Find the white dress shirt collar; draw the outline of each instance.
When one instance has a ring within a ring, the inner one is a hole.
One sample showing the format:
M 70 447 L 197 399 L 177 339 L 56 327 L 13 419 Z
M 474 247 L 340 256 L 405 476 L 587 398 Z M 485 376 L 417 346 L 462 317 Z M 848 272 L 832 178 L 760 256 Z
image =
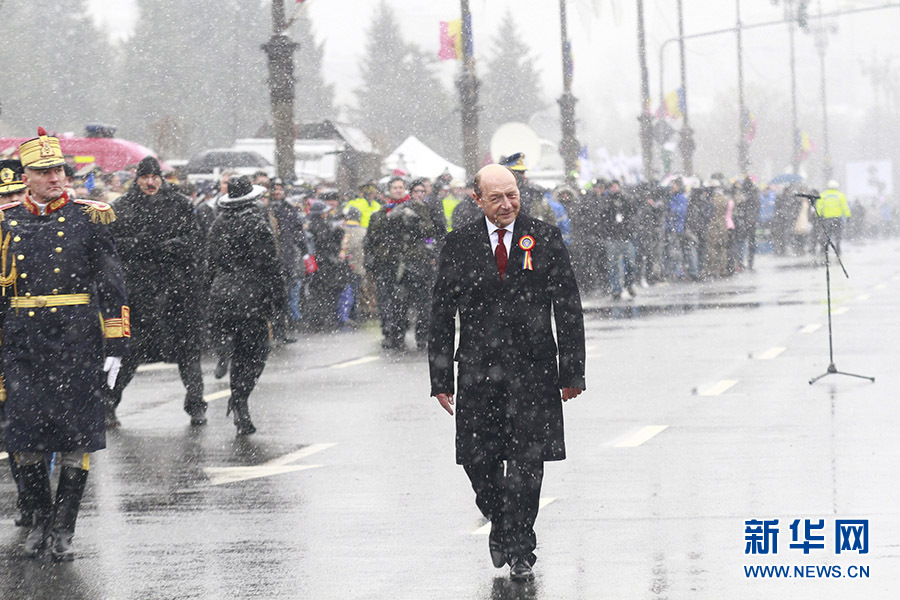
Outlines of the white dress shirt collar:
M 492 252 L 495 252 L 498 244 L 498 236 L 493 234 L 500 228 L 485 217 L 487 225 L 489 237 L 491 244 Z M 504 243 L 509 253 L 512 236 L 514 230 L 515 220 L 512 222 L 501 229 L 503 229 L 509 232 L 509 236 L 504 236 Z

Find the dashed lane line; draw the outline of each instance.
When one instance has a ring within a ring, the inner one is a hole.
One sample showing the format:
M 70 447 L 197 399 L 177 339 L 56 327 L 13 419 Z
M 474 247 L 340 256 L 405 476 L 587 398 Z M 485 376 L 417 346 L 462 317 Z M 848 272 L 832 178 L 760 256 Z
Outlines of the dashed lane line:
M 617 448 L 634 447 L 639 446 L 651 439 L 669 427 L 666 425 L 653 425 L 643 427 L 627 437 L 612 445 Z
M 4 452 L 0 452 L 0 461 L 8 459 L 9 455 L 8 453 Z
M 328 368 L 346 368 L 363 364 L 376 361 L 380 359 L 380 356 L 366 356 L 332 365 Z
M 870 299 L 871 298 L 871 294 L 861 294 L 855 299 L 858 301 L 865 301 Z
M 804 334 L 812 333 L 816 331 L 822 327 L 822 325 L 818 323 L 811 323 L 813 324 L 808 324 L 804 326 L 804 327 L 800 329 L 800 333 L 806 333 Z
M 754 358 L 761 360 L 770 360 L 775 358 L 781 354 L 786 350 L 786 347 L 773 347 L 757 355 L 754 355 Z
M 163 370 L 172 369 L 177 369 L 178 365 L 174 363 L 156 362 L 154 363 L 149 363 L 143 364 L 137 367 L 137 372 L 146 372 Z
M 733 380 L 727 379 L 725 380 L 721 380 L 710 386 L 698 390 L 698 395 L 703 396 L 715 396 L 723 393 L 738 383 L 738 380 Z
M 831 314 L 834 315 L 842 315 L 848 312 L 850 308 L 846 307 L 842 307 L 838 308 L 832 309 Z
M 491 527 L 491 523 L 489 522 L 484 525 L 471 532 L 474 535 L 489 535 Z M 541 497 L 539 503 L 539 509 L 543 509 L 543 508 L 556 500 L 556 498 L 548 497 Z
M 230 389 L 224 389 L 226 390 L 221 390 L 217 392 L 211 393 L 204 396 L 204 400 L 208 402 L 215 400 L 224 398 L 229 397 L 231 393 Z
M 875 291 L 876 290 L 882 290 L 886 289 L 887 285 L 883 283 L 881 283 L 874 286 Z

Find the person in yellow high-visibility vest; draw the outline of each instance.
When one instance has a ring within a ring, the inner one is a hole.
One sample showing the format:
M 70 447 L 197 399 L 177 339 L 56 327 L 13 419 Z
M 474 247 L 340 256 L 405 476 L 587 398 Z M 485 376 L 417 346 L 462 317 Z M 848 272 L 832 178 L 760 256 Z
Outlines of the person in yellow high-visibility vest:
M 844 219 L 852 215 L 845 195 L 839 191 L 839 182 L 833 179 L 828 181 L 826 190 L 822 192 L 816 202 L 816 212 L 825 231 L 830 237 L 838 254 L 840 253 L 843 224 Z
M 346 216 L 348 208 L 355 207 L 360 211 L 361 216 L 359 220 L 359 225 L 367 229 L 372 215 L 381 209 L 381 204 L 377 201 L 378 195 L 378 189 L 374 182 L 367 182 L 359 187 L 360 196 L 348 202 L 344 208 L 344 213 Z

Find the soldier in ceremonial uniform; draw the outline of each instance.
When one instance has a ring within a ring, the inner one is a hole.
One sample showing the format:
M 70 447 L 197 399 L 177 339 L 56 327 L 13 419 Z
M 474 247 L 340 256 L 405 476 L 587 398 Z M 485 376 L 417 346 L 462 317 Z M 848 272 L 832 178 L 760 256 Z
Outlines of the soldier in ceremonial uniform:
M 23 169 L 19 160 L 1 160 L 0 165 L 0 205 L 21 201 L 27 193 L 27 188 L 21 180 Z M 23 503 L 22 486 L 15 458 L 12 454 L 7 454 L 12 474 L 17 486 L 18 495 L 17 502 L 17 508 L 20 512 L 20 516 L 15 521 L 16 526 L 30 526 L 32 519 L 31 514 Z M 0 438 L 6 426 L 5 406 L 6 392 L 2 382 L 2 374 L 0 374 Z M 0 372 L 2 372 L 2 365 L 0 365 Z
M 105 448 L 103 388 L 114 385 L 123 356 L 127 356 L 130 324 L 122 269 L 107 225 L 116 217 L 106 203 L 70 198 L 65 191 L 64 162 L 58 139 L 47 135 L 41 127 L 37 136 L 18 147 L 24 171 L 22 181 L 29 189 L 24 199 L 1 205 L 0 238 L 2 245 L 0 279 L 3 295 L 2 358 L 7 395 L 6 408 L 8 420 L 5 436 L 7 450 L 15 456 L 23 488 L 23 501 L 34 518 L 24 544 L 24 555 L 36 558 L 47 545 L 54 560 L 72 560 L 72 536 L 87 477 L 90 453 Z M 60 480 L 54 501 L 44 455 L 55 451 Z

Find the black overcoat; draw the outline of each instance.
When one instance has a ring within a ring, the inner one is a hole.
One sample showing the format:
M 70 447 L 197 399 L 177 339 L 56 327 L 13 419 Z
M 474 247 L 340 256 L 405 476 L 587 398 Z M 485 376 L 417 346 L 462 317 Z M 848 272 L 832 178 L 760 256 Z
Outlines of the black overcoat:
M 8 452 L 93 451 L 105 448 L 105 415 L 102 393 L 105 386 L 104 355 L 122 357 L 128 353 L 128 311 L 123 274 L 108 226 L 94 221 L 88 213 L 109 212 L 109 207 L 102 203 L 69 199 L 65 196 L 48 204 L 47 214 L 37 214 L 36 204 L 28 200 L 2 206 L 2 236 L 11 235 L 9 255 L 15 255 L 18 274 L 15 287 L 7 287 L 3 298 L 2 353 L 5 383 L 8 393 L 6 443 Z M 13 293 L 24 299 L 50 298 L 64 294 L 89 294 L 89 304 L 16 308 L 9 306 Z
M 584 326 L 579 292 L 559 228 L 520 214 L 515 223 L 505 281 L 500 281 L 484 218 L 448 234 L 441 254 L 433 297 L 429 343 L 429 359 L 432 395 L 454 392 L 454 358 L 459 364 L 456 424 L 456 457 L 459 464 L 501 459 L 562 460 L 565 456 L 561 387 L 584 388 Z M 520 241 L 529 234 L 535 241 L 531 254 L 531 269 L 525 268 Z M 460 324 L 459 346 L 454 355 L 455 318 L 458 311 Z M 556 327 L 556 340 L 551 325 L 551 310 Z
M 132 300 L 133 352 L 139 362 L 177 362 L 186 357 L 199 355 L 202 342 L 202 275 L 203 237 L 190 200 L 178 192 L 173 185 L 165 182 L 157 194 L 150 196 L 143 194 L 135 181 L 126 194 L 115 201 L 116 221 L 110 226 L 125 270 L 127 289 Z
M 220 211 L 210 230 L 209 237 L 208 267 L 212 281 L 210 292 L 209 317 L 215 331 L 220 331 L 225 322 L 256 319 L 269 319 L 277 314 L 286 301 L 285 286 L 276 252 L 276 243 L 274 233 L 259 207 L 253 200 L 237 202 L 220 202 Z

